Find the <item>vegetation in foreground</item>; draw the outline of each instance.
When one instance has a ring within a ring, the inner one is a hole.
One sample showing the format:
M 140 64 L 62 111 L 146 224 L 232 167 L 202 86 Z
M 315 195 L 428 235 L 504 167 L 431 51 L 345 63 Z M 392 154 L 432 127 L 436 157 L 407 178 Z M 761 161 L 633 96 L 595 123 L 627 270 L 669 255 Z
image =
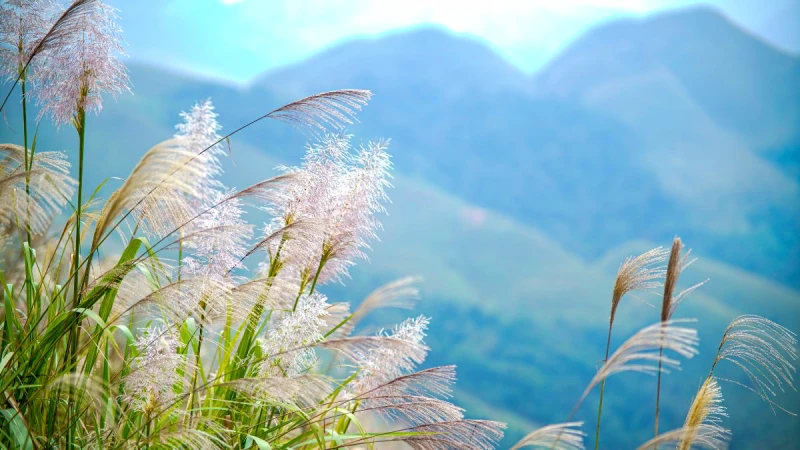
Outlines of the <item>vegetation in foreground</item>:
M 184 114 L 173 139 L 153 146 L 109 198 L 102 200 L 83 183 L 87 115 L 101 110 L 103 94 L 129 91 L 125 68 L 116 57 L 123 51 L 114 10 L 97 0 L 76 0 L 62 10 L 50 0 L 13 0 L 2 5 L 3 70 L 21 92 L 23 144 L 0 144 L 0 235 L 2 242 L 3 313 L 0 370 L 3 398 L 1 443 L 8 448 L 307 448 L 378 447 L 397 441 L 419 449 L 454 448 L 493 448 L 503 435 L 501 422 L 463 419 L 463 411 L 448 401 L 456 374 L 453 366 L 417 370 L 428 352 L 423 340 L 429 321 L 424 315 L 406 320 L 389 331 L 363 336 L 353 334 L 359 321 L 375 308 L 405 306 L 417 296 L 411 278 L 379 288 L 351 312 L 348 304 L 331 302 L 319 289 L 327 283 L 340 281 L 376 238 L 392 175 L 387 142 L 376 142 L 355 150 L 343 130 L 372 96 L 367 90 L 340 90 L 308 97 L 279 108 L 222 137 L 211 101 L 201 101 Z M 674 290 L 680 274 L 692 262 L 676 237 L 671 250 L 656 249 L 622 263 L 613 291 L 605 360 L 564 423 L 539 428 L 512 447 L 583 448 L 584 432 L 572 416 L 590 392 L 599 387 L 601 400 L 593 444 L 599 448 L 605 378 L 629 370 L 657 375 L 654 438 L 641 448 L 723 448 L 731 433 L 724 428 L 721 389 L 713 369 L 723 360 L 740 366 L 750 380 L 749 388 L 775 408 L 776 392 L 792 385 L 797 344 L 793 333 L 759 316 L 740 316 L 726 330 L 708 374 L 680 430 L 658 431 L 661 374 L 697 353 L 697 337 L 689 322 L 671 320 L 675 309 L 698 285 L 679 293 Z M 300 167 L 281 167 L 282 174 L 243 189 L 230 189 L 219 183 L 220 159 L 230 152 L 228 138 L 264 118 L 280 119 L 304 132 L 311 142 Z M 618 305 L 628 292 L 664 288 L 660 322 L 639 331 L 612 353 L 611 334 Z M 37 124 L 46 117 L 77 132 L 78 179 L 71 178 L 66 154 L 36 150 Z M 258 232 L 243 217 L 255 207 L 272 217 Z M 35 98 L 42 110 L 29 137 L 27 103 Z

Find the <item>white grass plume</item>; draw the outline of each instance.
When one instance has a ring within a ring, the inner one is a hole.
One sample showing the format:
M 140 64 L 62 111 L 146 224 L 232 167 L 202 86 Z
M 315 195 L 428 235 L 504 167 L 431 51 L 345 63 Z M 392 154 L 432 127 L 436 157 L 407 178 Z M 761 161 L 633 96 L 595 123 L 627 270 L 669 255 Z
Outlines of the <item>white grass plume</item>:
M 515 450 L 526 447 L 537 448 L 546 448 L 556 450 L 583 450 L 585 433 L 580 430 L 584 422 L 569 422 L 544 426 L 532 432 L 524 437 L 509 450 Z
M 34 156 L 30 171 L 26 171 L 24 165 L 24 147 L 12 144 L 0 144 L 0 198 L 4 199 L 0 204 L 0 236 L 10 233 L 17 225 L 24 229 L 29 228 L 32 233 L 40 234 L 46 231 L 52 221 L 64 208 L 74 192 L 77 184 L 69 175 L 70 164 L 62 152 L 40 152 Z M 29 193 L 26 193 L 26 179 Z
M 610 328 L 613 324 L 618 306 L 622 298 L 628 293 L 632 291 L 646 291 L 661 287 L 660 279 L 664 277 L 665 273 L 664 269 L 660 264 L 667 259 L 667 253 L 662 247 L 658 247 L 635 257 L 629 257 L 621 264 L 616 277 L 612 295 L 611 311 L 610 316 Z
M 372 94 L 369 90 L 345 89 L 321 93 L 306 97 L 281 107 L 269 113 L 267 117 L 284 122 L 310 135 L 319 135 L 329 129 L 340 131 L 348 124 L 352 124 L 358 111 L 371 99 Z
M 749 379 L 752 385 L 751 389 L 772 407 L 774 412 L 775 408 L 786 410 L 776 405 L 772 398 L 777 395 L 777 391 L 794 390 L 794 376 L 796 372 L 795 362 L 798 358 L 796 334 L 782 326 L 763 317 L 752 315 L 743 315 L 733 320 L 725 331 L 712 368 L 712 373 L 719 362 L 728 361 L 741 369 Z
M 190 205 L 186 201 L 186 197 L 200 197 L 203 193 L 198 191 L 194 180 L 203 175 L 207 169 L 193 154 L 182 147 L 179 141 L 169 140 L 161 143 L 149 150 L 139 162 L 120 188 L 115 191 L 108 200 L 97 223 L 93 241 L 93 249 L 124 214 L 132 211 L 137 218 L 137 222 L 148 229 L 151 234 L 160 236 L 173 231 L 192 217 Z
M 585 390 L 578 403 L 579 405 L 594 387 L 610 376 L 622 372 L 639 372 L 654 375 L 660 372 L 668 373 L 670 369 L 680 369 L 680 361 L 666 356 L 663 351 L 670 350 L 685 358 L 691 358 L 698 353 L 697 347 L 699 343 L 696 330 L 690 328 L 675 326 L 676 323 L 682 323 L 687 321 L 669 321 L 654 324 L 643 328 L 622 344 L 608 359 L 598 371 Z
M 728 416 L 723 405 L 721 388 L 714 377 L 708 377 L 698 391 L 688 413 L 683 427 L 685 431 L 678 441 L 678 450 L 690 450 L 694 444 L 720 450 L 726 447 L 730 432 L 721 426 L 722 419 Z
M 289 404 L 301 408 L 312 406 L 317 404 L 327 397 L 332 391 L 331 381 L 317 374 L 304 374 L 290 377 L 280 376 L 275 376 L 252 378 L 243 378 L 223 384 L 252 398 L 280 404 Z
M 423 434 L 398 439 L 404 442 L 415 450 L 439 450 L 443 448 L 455 448 L 469 450 L 482 450 L 494 448 L 504 435 L 503 431 L 506 427 L 505 423 L 483 420 L 461 420 L 426 424 L 406 430 Z

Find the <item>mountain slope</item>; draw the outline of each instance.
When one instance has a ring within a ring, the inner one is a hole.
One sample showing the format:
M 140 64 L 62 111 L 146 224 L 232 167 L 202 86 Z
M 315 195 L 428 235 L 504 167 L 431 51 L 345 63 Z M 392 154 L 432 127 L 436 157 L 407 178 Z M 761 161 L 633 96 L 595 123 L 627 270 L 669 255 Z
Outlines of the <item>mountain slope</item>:
M 578 39 L 533 79 L 525 76 L 475 41 L 438 30 L 422 30 L 341 44 L 300 63 L 265 75 L 252 85 L 251 92 L 266 92 L 284 100 L 344 86 L 372 88 L 377 95 L 355 132 L 393 137 L 398 170 L 427 180 L 485 208 L 498 210 L 538 227 L 568 249 L 585 257 L 597 257 L 607 248 L 634 238 L 665 240 L 677 233 L 691 238 L 701 250 L 727 262 L 800 287 L 800 239 L 794 231 L 800 224 L 800 81 L 800 59 L 779 52 L 737 28 L 711 9 L 688 9 L 636 21 L 613 21 Z
M 561 422 L 592 375 L 603 352 L 613 274 L 624 257 L 669 240 L 678 232 L 701 258 L 682 279 L 682 287 L 709 277 L 712 281 L 680 308 L 679 317 L 697 317 L 702 340 L 702 355 L 686 363 L 685 371 L 667 376 L 662 414 L 665 428 L 678 427 L 727 323 L 739 313 L 763 314 L 795 330 L 800 329 L 800 292 L 773 281 L 787 278 L 797 266 L 797 257 L 777 257 L 768 244 L 783 249 L 797 230 L 780 216 L 756 223 L 751 215 L 765 208 L 781 209 L 782 169 L 747 144 L 735 149 L 737 183 L 716 185 L 710 179 L 725 154 L 722 140 L 735 138 L 671 71 L 647 72 L 640 83 L 614 82 L 589 98 L 528 92 L 536 83 L 509 70 L 506 63 L 475 43 L 434 31 L 439 42 L 423 60 L 433 67 L 424 75 L 403 67 L 419 61 L 425 49 L 415 37 L 392 36 L 387 51 L 375 40 L 369 60 L 359 58 L 360 42 L 323 63 L 315 59 L 270 76 L 248 89 L 220 85 L 141 65 L 130 67 L 136 94 L 107 104 L 101 116 L 89 118 L 89 184 L 108 176 L 124 177 L 149 146 L 170 136 L 179 111 L 211 95 L 228 131 L 302 94 L 340 87 L 375 88 L 376 97 L 353 128 L 358 140 L 384 136 L 393 138 L 391 149 L 399 168 L 381 242 L 375 243 L 370 264 L 360 263 L 347 285 L 322 287 L 332 299 L 357 301 L 381 283 L 415 273 L 425 278 L 420 311 L 433 315 L 430 364 L 458 364 L 462 404 L 476 407 L 469 414 L 499 413 L 513 421 L 508 444 L 532 423 Z M 271 175 L 275 163 L 296 163 L 302 155 L 303 137 L 277 122 L 262 122 L 232 138 L 233 163 L 226 166 L 225 182 L 238 188 Z M 623 375 L 609 381 L 603 440 L 611 448 L 630 448 L 650 436 L 654 382 L 645 376 Z M 787 448 L 800 439 L 796 418 L 770 415 L 769 407 L 749 392 L 725 385 L 736 448 Z M 616 346 L 636 329 L 657 320 L 658 311 L 630 297 L 621 305 L 613 341 Z M 705 224 L 705 205 L 692 199 L 724 195 L 730 208 L 753 204 L 747 213 L 716 211 L 721 220 Z M 75 149 L 74 132 L 43 127 L 39 144 L 41 149 Z M 677 182 L 660 166 L 671 161 L 676 165 L 697 164 L 698 172 Z M 597 398 L 591 395 L 578 417 L 592 430 Z M 687 150 L 673 154 L 664 140 L 682 132 Z M 368 328 L 390 324 L 407 312 L 377 316 Z M 797 411 L 800 399 L 794 392 L 781 397 L 781 405 Z M 464 49 L 455 60 L 435 57 L 463 44 Z M 671 123 L 667 101 L 674 101 L 682 123 Z M 19 141 L 19 136 L 2 127 L 0 141 Z M 477 51 L 478 68 L 462 60 Z M 731 217 L 739 218 L 734 232 L 724 226 Z M 11 124 L 19 115 L 12 107 L 5 113 Z M 741 268 L 755 266 L 763 276 Z M 675 86 L 662 96 L 662 86 Z M 730 172 L 717 180 L 729 182 Z M 636 102 L 652 97 L 650 105 Z

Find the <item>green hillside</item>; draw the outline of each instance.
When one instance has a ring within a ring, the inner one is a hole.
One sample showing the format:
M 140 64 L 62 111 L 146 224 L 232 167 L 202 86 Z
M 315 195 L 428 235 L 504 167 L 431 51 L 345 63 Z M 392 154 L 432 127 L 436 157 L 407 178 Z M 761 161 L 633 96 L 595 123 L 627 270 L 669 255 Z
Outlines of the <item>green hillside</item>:
M 796 199 L 797 178 L 756 151 L 753 142 L 777 136 L 776 131 L 761 127 L 751 140 L 742 139 L 717 117 L 714 100 L 700 96 L 674 72 L 663 68 L 601 83 L 577 100 L 528 94 L 535 86 L 477 43 L 435 31 L 420 31 L 333 50 L 329 55 L 265 77 L 259 86 L 240 88 L 192 78 L 142 65 L 130 65 L 135 94 L 107 102 L 101 115 L 88 120 L 88 182 L 95 185 L 107 177 L 125 177 L 148 147 L 170 136 L 179 113 L 196 101 L 212 97 L 227 131 L 313 88 L 369 87 L 376 90 L 376 98 L 354 128 L 357 141 L 378 137 L 394 137 L 391 149 L 399 168 L 380 242 L 374 243 L 370 263 L 360 263 L 345 286 L 324 286 L 330 298 L 356 302 L 381 283 L 409 275 L 423 276 L 421 310 L 434 318 L 428 341 L 433 349 L 428 364 L 458 364 L 457 400 L 472 414 L 510 422 L 508 445 L 534 425 L 563 421 L 602 358 L 614 273 L 624 257 L 668 242 L 674 232 L 680 234 L 700 259 L 685 274 L 682 287 L 709 278 L 710 282 L 688 300 L 676 315 L 698 318 L 702 354 L 665 379 L 662 418 L 665 429 L 679 426 L 728 322 L 741 313 L 760 314 L 800 331 L 800 295 L 790 277 L 797 273 L 795 216 L 784 214 Z M 282 123 L 262 122 L 231 139 L 233 161 L 226 161 L 225 183 L 242 187 L 272 175 L 276 163 L 297 163 L 303 153 L 303 137 Z M 606 448 L 628 448 L 650 437 L 655 379 L 633 373 L 609 380 L 604 424 Z M 787 448 L 800 438 L 797 418 L 773 412 L 754 395 L 729 383 L 723 386 L 734 436 L 733 448 Z M 353 55 L 362 44 L 372 59 L 383 61 L 402 51 L 401 63 L 415 60 L 408 44 L 432 38 L 441 52 L 454 45 L 461 49 L 442 63 L 455 67 L 405 75 L 396 67 L 375 68 Z M 624 299 L 615 327 L 615 344 L 658 317 L 657 296 Z M 73 157 L 76 139 L 72 130 L 42 126 L 39 149 L 64 149 Z M 0 141 L 21 141 L 13 123 L 19 113 L 12 104 L 5 113 L 10 126 L 0 127 Z M 597 398 L 591 395 L 577 417 L 593 430 Z M 402 313 L 388 312 L 363 325 L 371 329 L 393 323 Z M 793 392 L 780 396 L 781 405 L 800 412 L 800 396 Z M 474 53 L 480 62 L 472 65 L 461 61 Z M 450 81 L 460 71 L 476 71 L 480 71 Z

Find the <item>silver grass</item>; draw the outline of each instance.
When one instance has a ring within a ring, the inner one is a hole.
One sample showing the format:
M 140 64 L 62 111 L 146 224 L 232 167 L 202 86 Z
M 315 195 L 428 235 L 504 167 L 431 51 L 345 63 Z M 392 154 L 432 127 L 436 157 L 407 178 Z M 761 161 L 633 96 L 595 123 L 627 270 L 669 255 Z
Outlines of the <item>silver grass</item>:
M 407 277 L 388 283 L 371 292 L 361 303 L 354 313 L 351 322 L 356 322 L 376 309 L 389 307 L 396 308 L 412 309 L 419 298 L 419 289 L 415 286 L 421 281 L 421 277 Z
M 189 448 L 193 450 L 216 450 L 226 448 L 226 442 L 219 437 L 200 429 L 194 428 L 183 428 L 175 431 L 161 432 L 153 436 L 147 441 L 149 444 L 147 448 L 155 449 L 185 449 Z M 140 443 L 131 442 L 136 445 L 127 446 L 124 448 L 141 448 Z
M 226 154 L 224 147 L 219 143 L 223 138 L 218 134 L 222 128 L 217 120 L 218 114 L 214 112 L 214 106 L 210 99 L 194 104 L 188 112 L 181 112 L 180 117 L 184 120 L 176 126 L 176 133 L 174 137 L 179 140 L 187 151 L 195 154 L 202 164 L 207 167 L 206 177 L 198 180 L 200 190 L 204 191 L 212 189 L 221 190 L 221 185 L 213 178 L 223 173 L 220 158 Z
M 797 391 L 793 384 L 796 371 L 795 362 L 798 358 L 796 335 L 784 327 L 763 317 L 752 315 L 743 315 L 733 320 L 725 330 L 712 370 L 722 361 L 727 361 L 739 367 L 750 380 L 753 390 L 774 409 L 776 405 L 770 398 L 777 395 L 779 389 L 782 393 L 786 388 Z
M 74 121 L 80 111 L 99 112 L 102 108 L 102 95 L 107 93 L 113 96 L 130 90 L 127 71 L 117 57 L 125 54 L 122 44 L 121 31 L 117 23 L 116 10 L 100 1 L 75 1 L 63 16 L 54 25 L 55 32 L 48 33 L 43 39 L 37 52 L 41 52 L 38 73 L 37 99 L 42 108 L 39 116 L 50 115 L 57 126 Z
M 179 342 L 174 330 L 163 326 L 155 325 L 143 330 L 143 334 L 138 337 L 135 344 L 140 354 L 133 359 L 133 367 L 131 371 L 124 379 L 124 392 L 122 399 L 130 405 L 135 410 L 146 412 L 158 411 L 160 407 L 169 406 L 176 397 L 174 387 L 182 381 L 177 369 L 185 364 L 185 357 L 178 353 Z
M 689 450 L 695 445 L 716 450 L 725 449 L 731 432 L 721 426 L 722 421 L 727 415 L 725 408 L 722 404 L 722 393 L 719 385 L 714 377 L 708 377 L 698 391 L 688 412 L 683 428 L 685 433 L 678 439 L 677 446 L 678 450 Z
M 374 396 L 395 395 L 429 396 L 447 398 L 452 397 L 452 386 L 455 382 L 456 378 L 455 367 L 451 365 L 431 368 L 400 376 L 389 381 L 368 391 L 363 392 L 358 395 L 357 399 L 367 399 Z
M 299 281 L 286 278 L 263 277 L 240 284 L 231 289 L 231 304 L 232 308 L 231 312 L 234 321 L 242 321 L 246 319 L 250 311 L 258 304 L 262 305 L 265 311 L 281 310 L 285 311 L 291 310 L 299 289 Z M 251 318 L 257 321 L 261 317 Z
M 504 423 L 482 420 L 463 420 L 422 425 L 406 430 L 424 434 L 397 438 L 416 450 L 432 450 L 453 449 L 480 450 L 493 449 L 504 435 L 503 430 L 507 427 Z
M 367 147 L 361 148 L 356 158 L 356 165 L 345 176 L 338 210 L 327 237 L 326 242 L 330 249 L 326 259 L 326 270 L 330 273 L 325 279 L 339 280 L 344 276 L 348 276 L 348 268 L 353 265 L 356 259 L 369 260 L 364 250 L 370 248 L 370 242 L 378 240 L 377 232 L 382 226 L 376 215 L 386 213 L 384 205 L 389 199 L 386 190 L 392 187 L 390 182 L 392 166 L 388 152 L 388 141 L 369 142 Z
M 660 264 L 666 260 L 668 253 L 662 247 L 658 247 L 635 257 L 629 257 L 621 264 L 616 277 L 612 295 L 610 322 L 611 326 L 614 320 L 618 306 L 622 298 L 628 293 L 632 291 L 649 291 L 662 286 L 659 280 L 663 278 L 666 272 Z
M 417 364 L 422 363 L 427 355 L 428 348 L 422 344 L 390 336 L 355 336 L 325 340 L 316 346 L 336 352 L 349 359 L 357 365 L 371 364 L 370 360 L 376 352 L 385 352 L 391 355 L 391 362 L 393 367 L 391 373 L 399 369 L 403 371 L 412 371 Z M 392 379 L 387 373 L 383 378 Z
M 155 235 L 163 235 L 174 231 L 192 217 L 189 205 L 183 200 L 188 197 L 200 197 L 203 193 L 197 191 L 197 187 L 193 180 L 204 175 L 207 169 L 192 153 L 187 151 L 175 139 L 158 144 L 145 154 L 122 185 L 108 199 L 96 226 L 93 242 L 93 247 L 97 246 L 108 230 L 114 228 L 117 220 L 121 219 L 126 213 L 133 212 L 139 223 Z
M 132 280 L 122 284 L 116 300 L 112 310 L 111 321 L 117 321 L 134 308 L 148 310 L 155 314 L 165 314 L 172 322 L 181 323 L 186 319 L 192 317 L 199 324 L 209 325 L 220 316 L 224 316 L 226 301 L 231 295 L 227 285 L 212 278 L 201 277 L 178 280 L 163 286 L 147 288 L 151 281 L 147 275 L 135 273 L 125 278 Z M 201 298 L 205 303 L 200 304 Z
M 257 248 L 267 242 L 269 255 L 280 255 L 282 264 L 293 271 L 312 275 L 319 263 L 326 236 L 330 229 L 329 225 L 339 203 L 342 182 L 349 168 L 348 163 L 350 159 L 350 135 L 326 135 L 315 144 L 307 146 L 306 154 L 301 167 L 279 167 L 278 169 L 293 178 L 277 192 L 276 200 L 262 208 L 274 218 L 264 229 L 264 236 Z M 283 230 L 293 227 L 295 223 L 303 223 L 303 229 L 293 232 Z
M 677 307 L 686 296 L 706 282 L 701 282 L 687 289 L 676 295 L 675 291 L 678 280 L 682 273 L 694 260 L 690 258 L 691 250 L 683 251 L 684 245 L 678 236 L 674 237 L 669 256 L 665 278 L 660 316 L 662 323 L 669 321 L 672 317 Z M 659 428 L 661 389 L 661 382 L 662 374 L 660 370 L 661 362 L 659 362 L 659 371 L 657 375 L 657 389 L 655 415 L 655 436 L 658 436 Z M 660 349 L 659 354 L 664 350 Z
M 411 426 L 416 426 L 438 422 L 450 422 L 462 419 L 464 410 L 444 400 L 426 396 L 404 395 L 385 395 L 381 396 L 372 396 L 362 401 L 356 412 L 367 413 L 374 413 L 390 423 L 398 421 Z
M 369 90 L 345 89 L 316 94 L 296 101 L 270 112 L 267 117 L 284 122 L 308 134 L 318 135 L 329 129 L 340 131 L 348 124 L 352 124 L 358 111 L 371 99 L 372 94 Z
M 374 143 L 354 154 L 349 143 L 351 136 L 326 134 L 317 143 L 309 146 L 301 168 L 278 168 L 293 176 L 273 204 L 264 209 L 274 218 L 264 230 L 265 242 L 269 242 L 269 255 L 277 255 L 280 247 L 281 262 L 290 270 L 322 284 L 331 280 L 340 281 L 348 276 L 347 272 L 357 259 L 367 259 L 364 250 L 369 249 L 369 243 L 377 238 L 376 230 L 381 228 L 375 214 L 384 212 L 383 203 L 388 200 L 385 191 L 390 185 L 388 181 L 391 166 L 384 142 Z M 296 235 L 278 232 L 297 221 L 315 224 L 320 232 Z
M 318 374 L 303 374 L 294 376 L 274 376 L 255 378 L 245 378 L 232 381 L 224 384 L 236 391 L 255 399 L 281 404 L 289 404 L 300 408 L 304 408 L 316 405 L 328 396 L 333 390 L 330 381 Z
M 57 12 L 57 4 L 51 0 L 9 0 L 0 6 L 0 75 L 5 76 L 8 81 L 13 83 L 25 71 L 25 80 L 31 80 L 34 73 L 30 67 L 25 67 L 34 49 L 40 42 L 51 26 Z
M 311 368 L 316 363 L 317 358 L 313 345 L 321 340 L 329 305 L 325 296 L 318 293 L 309 295 L 305 294 L 300 297 L 294 311 L 277 311 L 272 314 L 270 328 L 262 343 L 262 353 L 268 357 L 262 363 L 261 372 L 264 376 L 281 374 L 296 375 L 302 373 Z
M 350 334 L 360 320 L 376 309 L 385 308 L 399 308 L 412 309 L 419 297 L 419 290 L 415 286 L 421 279 L 418 277 L 407 277 L 386 284 L 370 293 L 361 303 L 352 315 L 347 323 L 343 327 L 342 333 L 346 335 Z
M 556 450 L 583 450 L 585 433 L 580 430 L 584 422 L 570 422 L 544 426 L 532 432 L 524 437 L 510 449 L 515 450 L 525 447 L 540 448 L 546 448 Z
M 188 276 L 194 276 L 214 278 L 222 282 L 230 279 L 229 273 L 236 269 L 244 269 L 242 261 L 248 250 L 247 244 L 252 234 L 252 228 L 242 217 L 244 213 L 239 199 L 234 198 L 228 199 L 229 193 L 212 190 L 208 196 L 212 204 L 217 205 L 192 220 L 192 229 L 198 239 L 183 239 L 185 251 L 191 254 L 182 260 L 182 267 Z M 228 228 L 220 232 L 203 233 L 202 230 L 217 230 L 221 228 Z
M 691 265 L 697 258 L 691 258 L 691 249 L 683 251 L 684 246 L 679 237 L 674 238 L 674 239 L 667 268 L 664 285 L 664 292 L 661 315 L 662 321 L 670 320 L 679 304 L 692 292 L 707 282 L 707 280 L 698 283 L 676 294 L 675 289 L 679 278 L 683 271 Z
M 63 373 L 56 376 L 47 382 L 46 391 L 51 397 L 68 398 L 76 403 L 78 408 L 84 408 L 93 413 L 96 417 L 100 417 L 108 406 L 102 400 L 106 387 L 103 381 L 94 377 L 76 373 Z
M 723 450 L 728 448 L 728 442 L 719 438 L 719 430 L 715 427 L 710 427 L 702 424 L 701 426 L 692 428 L 679 428 L 665 432 L 656 437 L 651 439 L 637 447 L 637 450 L 673 450 L 680 445 L 681 439 L 688 433 L 694 435 L 694 439 L 691 445 L 690 449 L 716 450 Z
M 229 197 L 246 200 L 253 199 L 259 203 L 258 206 L 263 206 L 263 204 L 270 204 L 276 201 L 280 196 L 286 185 L 294 180 L 294 175 L 290 173 L 285 173 L 259 182 L 246 188 L 242 189 Z
M 328 306 L 324 329 L 326 333 L 333 332 L 330 336 L 347 336 L 349 333 L 348 325 L 349 321 L 341 326 L 340 324 L 352 316 L 350 309 L 350 304 L 346 302 L 339 302 Z M 336 326 L 340 327 L 334 331 L 333 331 Z
M 674 325 L 684 321 L 667 321 L 648 326 L 639 331 L 621 345 L 598 371 L 589 384 L 581 399 L 585 398 L 592 388 L 608 377 L 617 373 L 629 371 L 645 373 L 654 375 L 660 372 L 668 373 L 670 368 L 675 369 L 680 369 L 680 361 L 670 358 L 663 354 L 662 350 L 670 350 L 685 358 L 691 358 L 698 353 L 697 347 L 699 342 L 696 330 Z
M 201 417 L 189 422 L 180 423 L 172 426 L 166 425 L 154 430 L 150 435 L 140 441 L 129 439 L 122 440 L 116 448 L 129 449 L 141 449 L 144 443 L 148 449 L 173 449 L 212 450 L 229 448 L 223 437 L 226 430 L 215 421 Z
M 422 363 L 427 355 L 428 347 L 424 345 L 425 332 L 429 323 L 429 319 L 421 315 L 415 318 L 408 319 L 394 328 L 391 333 L 380 333 L 384 336 L 406 342 L 419 349 L 418 353 L 400 353 L 395 346 L 387 345 L 369 349 L 356 360 L 359 372 L 353 383 L 353 388 L 356 394 L 366 392 L 385 384 L 389 381 L 413 370 L 417 364 Z
M 0 205 L 0 236 L 8 234 L 17 226 L 24 229 L 29 228 L 33 233 L 38 234 L 45 232 L 54 218 L 61 212 L 76 188 L 76 181 L 69 176 L 70 164 L 62 152 L 40 152 L 34 156 L 30 172 L 24 169 L 24 147 L 12 144 L 0 144 L 0 198 L 6 199 Z M 26 179 L 29 192 L 26 194 Z

